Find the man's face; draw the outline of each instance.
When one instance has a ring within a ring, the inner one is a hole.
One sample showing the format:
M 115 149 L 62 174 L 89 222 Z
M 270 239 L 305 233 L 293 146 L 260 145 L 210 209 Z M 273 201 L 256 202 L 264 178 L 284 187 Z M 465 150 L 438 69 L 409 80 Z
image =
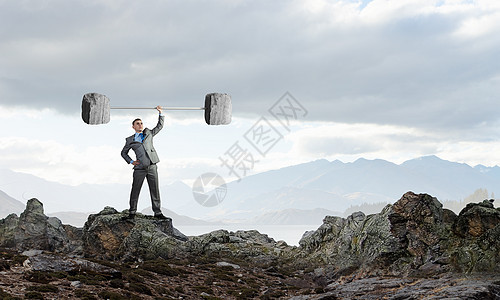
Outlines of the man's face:
M 142 120 L 139 120 L 135 121 L 132 127 L 135 131 L 139 133 L 143 131 L 143 124 Z

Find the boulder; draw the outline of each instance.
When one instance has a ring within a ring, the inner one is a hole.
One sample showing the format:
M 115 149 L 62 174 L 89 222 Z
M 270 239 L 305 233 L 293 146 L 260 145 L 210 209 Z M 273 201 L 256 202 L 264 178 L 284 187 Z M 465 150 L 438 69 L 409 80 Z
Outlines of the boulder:
M 83 96 L 82 103 L 82 118 L 85 123 L 92 125 L 105 124 L 110 121 L 110 100 L 104 95 L 96 93 L 88 93 Z
M 23 266 L 29 270 L 43 272 L 71 272 L 75 273 L 80 272 L 90 272 L 104 274 L 108 274 L 114 277 L 118 277 L 122 275 L 118 270 L 81 258 L 72 258 L 52 253 L 45 253 L 42 251 L 27 251 L 22 254 L 29 257 L 24 261 Z
M 455 271 L 468 273 L 477 272 L 500 272 L 500 211 L 493 206 L 493 201 L 485 200 L 481 203 L 469 203 L 460 213 L 456 219 L 452 227 L 454 233 L 447 243 L 447 250 L 451 264 Z
M 10 214 L 4 219 L 0 220 L 0 247 L 13 248 L 15 248 L 16 243 L 15 242 L 15 234 L 19 221 L 19 217 L 15 214 Z
M 338 276 L 347 272 L 351 272 L 363 266 L 368 266 L 374 264 L 386 264 L 388 259 L 394 260 L 403 250 L 397 239 L 391 233 L 391 225 L 388 216 L 393 213 L 392 206 L 388 204 L 380 214 L 375 214 L 366 216 L 361 212 L 354 213 L 345 219 L 338 217 L 327 216 L 317 231 L 302 238 L 299 242 L 300 247 L 309 252 L 309 257 L 318 264 L 334 265 Z
M 366 216 L 359 211 L 346 218 L 327 216 L 316 231 L 305 234 L 299 243 L 301 248 L 308 253 L 308 257 L 313 263 L 335 266 L 334 274 L 326 274 L 332 278 L 354 272 L 396 275 L 430 276 L 452 270 L 460 272 L 498 272 L 500 265 L 500 217 L 499 210 L 494 208 L 492 202 L 488 200 L 478 204 L 470 204 L 457 216 L 452 212 L 442 208 L 442 204 L 435 198 L 429 195 L 407 192 L 393 205 L 388 205 L 380 213 Z
M 444 224 L 442 204 L 436 198 L 426 194 L 415 194 L 409 191 L 399 200 L 393 205 L 392 212 L 388 217 L 391 223 L 391 234 L 396 237 L 401 248 L 408 252 L 410 260 L 410 268 L 417 269 L 427 264 L 421 271 L 426 272 L 440 270 L 439 265 L 434 268 L 428 265 L 444 254 L 440 245 L 440 241 L 447 238 L 447 234 Z
M 487 232 L 487 231 L 492 229 L 500 223 L 500 211 L 495 209 L 493 204 L 494 200 L 485 200 L 480 203 L 470 203 L 462 210 L 454 223 L 453 230 L 455 234 L 462 237 L 469 238 L 473 238 L 481 236 Z
M 43 204 L 35 198 L 29 200 L 23 213 L 18 217 L 15 215 L 10 215 L 5 219 L 0 221 L 0 246 L 15 248 L 21 251 L 33 249 L 38 249 L 56 252 L 70 253 L 77 249 L 81 243 L 78 238 L 70 241 L 66 229 L 58 218 L 48 217 L 44 214 Z
M 139 214 L 132 220 L 127 220 L 128 211 L 120 212 L 109 206 L 97 214 L 90 215 L 83 229 L 82 237 L 83 243 L 83 253 L 87 257 L 110 260 L 148 260 L 160 258 L 167 259 L 171 258 L 208 256 L 232 259 L 251 259 L 254 263 L 268 265 L 284 257 L 291 257 L 293 248 L 282 242 L 277 242 L 267 236 L 254 230 L 231 232 L 224 230 L 218 230 L 202 235 L 188 238 L 173 227 L 171 220 L 159 220 L 152 217 Z
M 281 263 L 286 263 L 293 262 L 294 265 L 302 262 L 298 254 L 301 251 L 293 251 L 294 247 L 289 246 L 283 242 L 277 242 L 270 238 L 266 234 L 262 234 L 255 230 L 230 232 L 226 230 L 218 230 L 203 235 L 190 237 L 188 242 L 184 244 L 185 253 L 194 256 L 209 256 L 250 261 L 258 265 L 268 266 L 281 260 Z
M 127 210 L 121 213 L 110 207 L 105 207 L 102 211 L 97 214 L 90 215 L 84 226 L 82 234 L 83 250 L 85 256 L 112 260 L 132 258 L 152 259 L 160 257 L 167 258 L 173 257 L 180 251 L 182 242 L 187 240 L 187 237 L 174 228 L 170 219 L 165 220 L 161 220 L 139 214 L 132 220 L 124 219 L 128 214 Z
M 292 247 L 281 241 L 277 242 L 266 235 L 254 230 L 230 232 L 225 230 L 219 230 L 199 236 L 187 237 L 174 228 L 170 219 L 162 220 L 140 214 L 133 220 L 126 219 L 128 211 L 119 212 L 111 207 L 106 207 L 97 214 L 90 215 L 83 229 L 61 224 L 60 219 L 47 217 L 43 212 L 43 205 L 36 199 L 29 200 L 25 211 L 18 217 L 13 214 L 0 221 L 0 247 L 8 247 L 23 250 L 37 249 L 108 260 L 147 260 L 159 258 L 197 258 L 201 256 L 215 257 L 228 262 L 251 262 L 262 267 L 288 268 L 292 270 L 318 269 L 310 275 L 316 282 L 326 283 L 347 274 L 413 276 L 428 277 L 451 271 L 463 273 L 486 272 L 500 272 L 500 210 L 495 209 L 491 200 L 467 205 L 457 217 L 451 210 L 443 209 L 440 202 L 431 195 L 408 192 L 392 205 L 387 205 L 380 213 L 368 215 L 358 211 L 346 218 L 326 216 L 318 229 L 304 234 L 297 247 Z

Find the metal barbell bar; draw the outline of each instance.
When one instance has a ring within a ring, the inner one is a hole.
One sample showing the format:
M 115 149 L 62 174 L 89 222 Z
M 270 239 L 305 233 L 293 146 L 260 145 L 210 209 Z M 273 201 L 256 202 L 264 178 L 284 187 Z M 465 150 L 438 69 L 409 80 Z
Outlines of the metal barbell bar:
M 205 120 L 208 125 L 225 125 L 231 123 L 232 105 L 230 95 L 221 93 L 210 93 L 205 96 L 205 107 L 162 107 L 163 110 L 205 110 Z M 82 105 L 82 118 L 85 123 L 92 125 L 105 124 L 110 121 L 110 109 L 156 109 L 149 107 L 109 107 L 110 99 L 104 95 L 97 93 L 88 93 L 83 96 Z

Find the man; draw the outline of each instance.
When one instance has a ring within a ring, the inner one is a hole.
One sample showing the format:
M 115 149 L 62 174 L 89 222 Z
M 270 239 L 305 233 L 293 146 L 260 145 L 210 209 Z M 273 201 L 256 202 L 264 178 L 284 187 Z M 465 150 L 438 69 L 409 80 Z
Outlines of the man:
M 132 123 L 132 127 L 135 131 L 135 134 L 126 138 L 126 142 L 121 152 L 121 155 L 127 163 L 134 165 L 133 180 L 130 198 L 130 206 L 128 219 L 134 219 L 137 209 L 137 205 L 140 191 L 145 178 L 147 179 L 149 188 L 154 216 L 159 219 L 169 219 L 162 214 L 161 209 L 158 174 L 156 164 L 160 161 L 153 145 L 153 137 L 163 128 L 164 120 L 161 106 L 156 107 L 159 113 L 159 117 L 158 124 L 151 130 L 147 128 L 143 128 L 143 123 L 141 119 L 135 119 Z M 136 160 L 134 160 L 127 154 L 131 148 L 135 152 Z

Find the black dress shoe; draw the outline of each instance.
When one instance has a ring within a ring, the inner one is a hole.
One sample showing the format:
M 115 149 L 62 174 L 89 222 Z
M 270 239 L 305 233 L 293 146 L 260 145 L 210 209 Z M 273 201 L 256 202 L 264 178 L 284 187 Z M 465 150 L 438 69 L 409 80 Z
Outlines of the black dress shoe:
M 167 217 L 160 213 L 161 214 L 156 214 L 154 217 L 161 220 L 171 220 L 171 218 Z

